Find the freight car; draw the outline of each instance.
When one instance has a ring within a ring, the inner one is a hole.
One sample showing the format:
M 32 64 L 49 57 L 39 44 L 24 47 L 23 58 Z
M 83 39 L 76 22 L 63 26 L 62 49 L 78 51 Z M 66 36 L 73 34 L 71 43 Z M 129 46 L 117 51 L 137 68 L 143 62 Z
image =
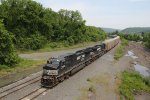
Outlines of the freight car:
M 41 80 L 41 85 L 44 87 L 50 87 L 50 88 L 56 85 L 60 82 L 66 79 L 70 76 L 74 74 L 100 57 L 108 51 L 110 50 L 118 44 L 120 40 L 120 38 L 119 36 L 115 36 L 115 37 L 105 41 L 99 45 L 94 45 L 96 46 L 91 47 L 81 50 L 77 51 L 74 53 L 69 53 L 61 56 L 57 58 L 51 58 L 47 61 L 47 65 L 46 63 L 43 68 L 43 72 Z
M 120 40 L 120 37 L 118 36 L 115 37 L 107 40 L 106 39 L 103 43 L 105 44 L 105 50 L 106 52 L 110 50 L 118 44 Z

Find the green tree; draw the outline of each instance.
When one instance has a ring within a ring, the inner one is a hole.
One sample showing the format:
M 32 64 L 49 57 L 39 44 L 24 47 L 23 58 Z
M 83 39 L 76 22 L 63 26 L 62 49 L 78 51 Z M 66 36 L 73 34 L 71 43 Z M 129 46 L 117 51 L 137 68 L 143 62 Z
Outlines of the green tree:
M 12 33 L 8 32 L 4 27 L 3 22 L 2 24 L 2 20 L 0 20 L 0 64 L 2 65 L 6 64 L 5 65 L 11 66 L 18 63 L 19 59 L 17 53 L 16 55 L 15 49 L 13 44 L 13 40 L 14 36 L 13 37 Z
M 102 40 L 106 39 L 106 33 L 100 28 L 99 28 L 92 26 L 87 26 L 86 32 L 90 38 L 91 41 L 104 41 Z
M 49 8 L 44 8 L 41 4 L 36 2 L 37 1 L 29 0 L 1 0 L 0 7 L 0 19 L 4 19 L 4 23 L 6 30 L 7 30 L 13 34 L 14 34 L 15 39 L 14 40 L 15 47 L 17 47 L 17 49 L 31 49 L 35 50 L 44 47 L 40 44 L 42 43 L 46 40 L 48 42 L 69 42 L 68 44 L 72 45 L 74 44 L 81 43 L 87 41 L 95 41 L 104 40 L 106 37 L 106 33 L 99 28 L 86 26 L 85 21 L 82 17 L 81 13 L 78 11 L 67 10 L 61 9 L 60 11 L 56 12 Z M 43 45 L 46 43 L 45 41 Z
M 146 46 L 149 48 L 150 48 L 150 33 L 145 33 L 143 37 L 143 41 L 144 41 Z

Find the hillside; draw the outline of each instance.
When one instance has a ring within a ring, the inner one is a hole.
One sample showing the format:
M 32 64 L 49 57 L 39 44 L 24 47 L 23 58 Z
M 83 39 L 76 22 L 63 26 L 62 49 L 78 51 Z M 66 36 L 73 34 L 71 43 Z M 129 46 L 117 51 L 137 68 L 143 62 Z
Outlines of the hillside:
M 107 28 L 101 28 L 107 33 L 115 32 L 116 30 L 120 30 L 119 29 Z
M 121 31 L 123 33 L 137 33 L 146 32 L 150 32 L 150 27 L 130 27 L 132 28 L 127 28 Z

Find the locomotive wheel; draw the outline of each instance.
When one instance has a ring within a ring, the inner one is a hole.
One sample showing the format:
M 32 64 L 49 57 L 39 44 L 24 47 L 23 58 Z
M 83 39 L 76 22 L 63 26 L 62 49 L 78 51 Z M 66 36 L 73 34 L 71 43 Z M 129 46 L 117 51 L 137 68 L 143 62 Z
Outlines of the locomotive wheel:
M 63 82 L 65 78 L 63 75 L 61 78 L 60 76 L 59 80 L 58 78 L 59 82 Z
M 90 64 L 87 62 L 86 61 L 85 66 L 88 66 Z
M 55 81 L 56 86 L 58 83 L 59 85 L 59 80 L 57 78 Z
M 69 78 L 69 74 L 66 74 L 65 77 L 65 79 L 68 79 Z

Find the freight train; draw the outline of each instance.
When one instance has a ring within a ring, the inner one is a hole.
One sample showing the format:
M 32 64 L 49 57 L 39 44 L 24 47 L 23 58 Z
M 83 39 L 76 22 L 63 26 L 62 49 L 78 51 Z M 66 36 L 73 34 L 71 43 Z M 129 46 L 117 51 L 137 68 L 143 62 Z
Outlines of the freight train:
M 110 50 L 118 44 L 120 40 L 120 37 L 118 36 L 114 36 L 110 39 L 108 39 L 102 43 L 98 45 L 77 51 L 74 53 L 70 53 L 60 56 L 57 58 L 51 58 L 47 60 L 47 65 L 46 63 L 43 67 L 43 72 L 41 80 L 41 85 L 44 87 L 49 87 L 49 88 L 53 87 L 59 83 L 70 77 L 72 75 L 79 71 L 97 59 Z

